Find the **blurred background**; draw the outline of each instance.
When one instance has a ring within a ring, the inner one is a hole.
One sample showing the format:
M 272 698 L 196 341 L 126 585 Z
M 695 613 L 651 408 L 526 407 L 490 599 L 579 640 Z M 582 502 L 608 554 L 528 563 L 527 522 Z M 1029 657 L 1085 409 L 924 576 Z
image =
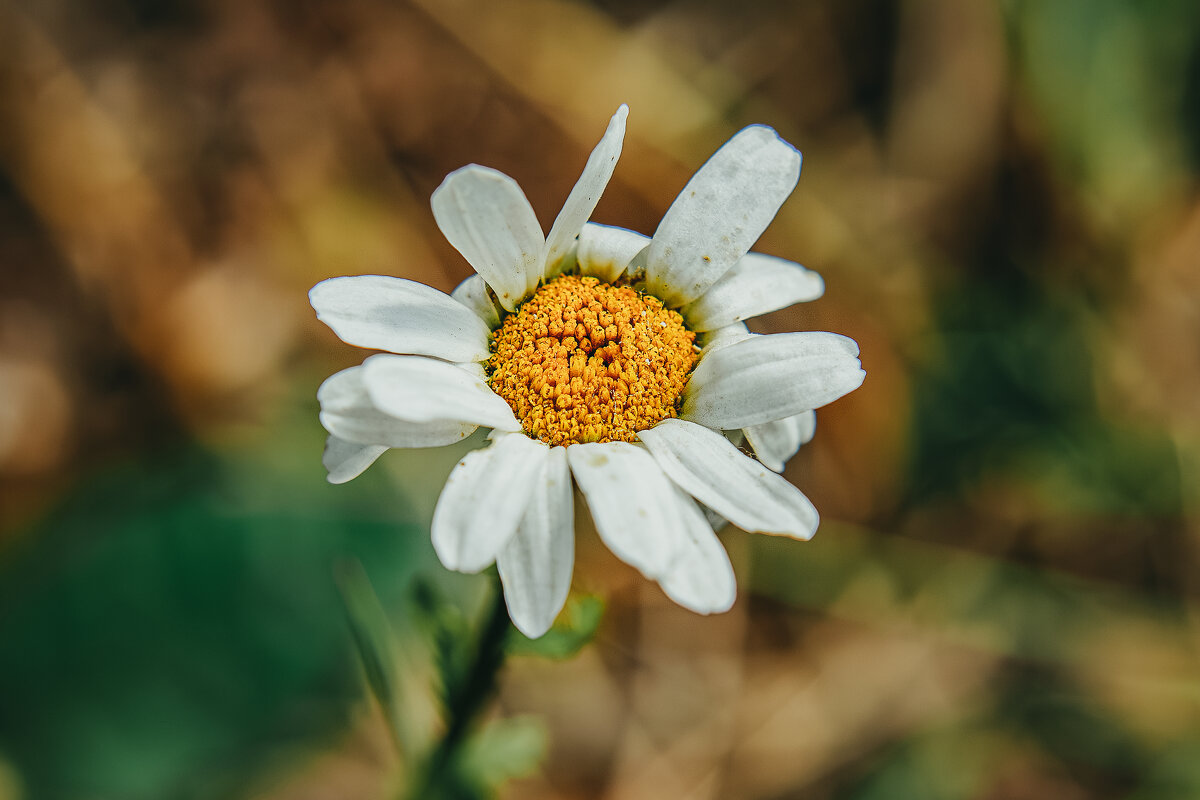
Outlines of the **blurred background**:
M 516 177 L 547 229 L 617 105 L 631 106 L 624 155 L 593 219 L 649 233 L 694 170 L 741 125 L 765 122 L 805 153 L 801 184 L 755 249 L 797 260 L 826 277 L 826 297 L 755 321 L 756 331 L 835 330 L 859 341 L 868 378 L 861 390 L 819 412 L 817 434 L 786 470 L 822 511 L 822 528 L 809 544 L 724 530 L 740 589 L 733 611 L 705 619 L 678 608 L 581 529 L 573 617 L 603 616 L 557 659 L 513 639 L 486 735 L 468 753 L 481 797 L 631 800 L 643 798 L 1180 798 L 1200 795 L 1200 12 L 1193 1 L 800 0 L 733 4 L 704 0 L 346 0 L 342 2 L 244 0 L 0 0 L 0 799 L 389 798 L 405 778 L 381 706 L 371 698 L 334 577 L 334 565 L 361 562 L 393 632 L 398 680 L 415 685 L 400 715 L 415 715 L 422 690 L 447 680 L 429 637 L 473 641 L 489 580 L 445 573 L 427 541 L 435 496 L 463 448 L 390 453 L 350 485 L 325 484 L 315 390 L 325 376 L 364 357 L 314 320 L 305 292 L 326 276 L 382 272 L 450 290 L 470 269 L 435 229 L 427 198 L 448 171 L 475 161 Z

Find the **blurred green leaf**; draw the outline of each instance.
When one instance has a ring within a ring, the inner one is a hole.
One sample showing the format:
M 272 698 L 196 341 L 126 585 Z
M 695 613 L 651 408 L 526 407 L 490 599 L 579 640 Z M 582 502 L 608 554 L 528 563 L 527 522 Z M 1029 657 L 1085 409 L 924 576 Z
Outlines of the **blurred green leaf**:
M 414 800 L 474 800 L 492 795 L 489 785 L 464 768 L 464 758 L 469 749 L 473 730 L 496 688 L 497 676 L 505 655 L 504 645 L 511 628 L 498 577 L 492 569 L 489 574 L 492 591 L 483 611 L 473 622 L 429 583 L 418 583 L 415 602 L 421 611 L 420 618 L 428 628 L 432 640 L 435 665 L 441 688 L 445 727 L 441 740 L 414 777 L 408 796 Z
M 1090 186 L 1089 200 L 1101 199 L 1108 207 L 1137 214 L 1161 197 L 1161 188 L 1179 176 L 1192 143 L 1183 138 L 1184 129 L 1176 123 L 1184 115 L 1184 81 L 1163 78 L 1183 75 L 1200 35 L 1200 22 L 1194 1 L 1181 0 L 1135 3 L 1124 0 L 1061 0 L 1049 3 L 1033 0 L 1010 2 L 1020 72 L 1059 152 L 1058 162 Z
M 1132 732 L 1122 717 L 1097 705 L 1087 691 L 1076 683 L 1069 671 L 1055 666 L 1016 663 L 1010 666 L 1003 679 L 993 686 L 994 724 L 1037 744 L 1040 749 L 1075 767 L 1080 778 L 1094 782 L 1097 792 L 1101 787 L 1134 783 L 1142 773 L 1150 755 L 1147 744 Z
M 506 647 L 509 653 L 515 655 L 532 655 L 561 660 L 571 658 L 592 640 L 603 618 L 604 602 L 598 595 L 579 595 L 570 597 L 555 623 L 547 633 L 537 639 L 526 637 L 514 628 L 510 633 Z
M 1097 513 L 1178 514 L 1182 506 L 1178 459 L 1171 441 L 1160 433 L 1123 430 L 1101 416 L 1095 395 L 1087 304 L 1078 297 L 1047 291 L 1013 266 L 1000 276 L 948 288 L 938 299 L 935 318 L 940 331 L 939 347 L 921 368 L 915 391 L 910 496 L 919 504 L 940 496 L 961 494 L 998 477 L 1043 488 L 1043 500 L 1059 508 Z
M 414 603 L 419 612 L 419 621 L 429 637 L 435 676 L 435 689 L 442 706 L 448 715 L 453 707 L 470 668 L 473 640 L 468 620 L 461 608 L 447 600 L 434 585 L 427 581 L 417 581 L 414 591 Z
M 1137 790 L 1126 796 L 1126 800 L 1171 800 L 1188 797 L 1200 797 L 1200 740 L 1194 733 L 1190 736 L 1163 748 L 1150 759 L 1150 765 L 1144 780 Z
M 485 787 L 489 796 L 500 788 L 505 781 L 533 774 L 545 756 L 548 742 L 545 727 L 539 720 L 531 717 L 515 717 L 492 722 L 472 737 L 464 748 L 459 767 L 466 779 Z
M 412 800 L 491 800 L 508 780 L 526 776 L 535 772 L 545 755 L 547 747 L 547 734 L 541 722 L 529 717 L 518 717 L 492 721 L 473 734 L 459 741 L 452 747 L 439 751 L 435 760 L 428 764 L 420 782 L 411 788 L 406 797 Z
M 345 605 L 347 621 L 361 660 L 368 686 L 380 706 L 402 758 L 413 753 L 416 744 L 403 725 L 402 709 L 405 704 L 395 679 L 397 672 L 396 663 L 392 656 L 394 641 L 386 615 L 360 562 L 348 559 L 335 567 L 336 580 Z
M 114 469 L 85 482 L 0 563 L 0 681 L 5 687 L 4 711 L 0 716 L 0 748 L 19 771 L 30 797 L 56 799 L 83 796 L 143 800 L 227 796 L 268 762 L 264 752 L 299 752 L 344 729 L 361 690 L 330 565 L 342 558 L 360 559 L 383 598 L 402 599 L 400 588 L 433 560 L 425 533 L 398 513 L 394 498 L 370 473 L 349 486 L 325 484 L 316 447 L 307 468 L 284 473 L 188 447 Z

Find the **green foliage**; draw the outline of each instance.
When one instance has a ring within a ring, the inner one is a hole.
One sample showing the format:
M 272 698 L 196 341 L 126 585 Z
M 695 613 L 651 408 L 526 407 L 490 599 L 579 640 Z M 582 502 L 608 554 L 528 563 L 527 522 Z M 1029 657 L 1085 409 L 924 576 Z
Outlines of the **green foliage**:
M 1184 137 L 1184 81 L 1165 78 L 1184 74 L 1200 40 L 1200 22 L 1193 3 L 1185 0 L 1134 3 L 1126 0 L 1062 0 L 1050 3 L 1031 0 L 1012 2 L 1010 15 L 1022 77 L 1051 133 L 1061 162 L 1095 191 L 1095 198 L 1111 207 L 1139 213 L 1178 175 L 1195 143 Z
M 550 630 L 539 639 L 529 639 L 514 628 L 508 637 L 507 649 L 510 654 L 539 656 L 554 659 L 569 659 L 592 640 L 603 618 L 604 602 L 600 597 L 593 595 L 577 595 L 569 597 L 564 609 Z
M 20 772 L 30 798 L 109 797 L 127 800 L 223 796 L 263 766 L 263 751 L 311 747 L 345 727 L 360 692 L 331 565 L 344 557 L 362 560 L 392 600 L 411 573 L 429 563 L 428 535 L 369 497 L 380 496 L 369 477 L 358 486 L 326 486 L 315 456 L 299 476 L 227 459 L 193 448 L 133 464 L 89 480 L 19 546 L 10 549 L 0 570 L 0 679 L 5 687 L 5 710 L 0 716 L 0 750 Z
M 418 581 L 413 590 L 414 604 L 418 612 L 418 621 L 430 643 L 436 683 L 435 690 L 444 714 L 448 716 L 457 705 L 469 679 L 474 643 L 470 622 L 461 607 L 451 602 L 428 581 Z
M 1169 514 L 1178 512 L 1181 500 L 1176 453 L 1166 437 L 1122 430 L 1101 417 L 1094 396 L 1087 310 L 1079 300 L 1048 292 L 1014 269 L 1004 276 L 948 288 L 939 300 L 936 315 L 941 337 L 927 361 L 915 391 L 910 497 L 918 503 L 936 495 L 961 493 L 1000 476 L 1054 488 L 1046 498 L 1057 504 L 1097 513 Z
M 347 622 L 361 661 L 368 687 L 379 705 L 402 757 L 412 752 L 414 741 L 404 726 L 400 692 L 397 685 L 398 672 L 395 660 L 392 656 L 393 638 L 386 615 L 360 563 L 356 561 L 348 561 L 338 565 L 335 574 L 346 610 Z
M 529 717 L 514 717 L 493 722 L 484 727 L 468 742 L 460 761 L 460 768 L 467 778 L 481 788 L 481 796 L 491 796 L 508 780 L 533 774 L 545 755 L 548 743 L 545 726 L 539 720 Z
M 540 760 L 545 749 L 545 733 L 538 724 L 528 720 L 501 720 L 479 729 L 479 719 L 496 689 L 496 679 L 505 655 L 505 644 L 512 631 L 498 578 L 492 570 L 490 575 L 493 591 L 482 614 L 474 621 L 427 582 L 418 582 L 415 594 L 420 623 L 428 636 L 442 714 L 442 732 L 438 741 L 427 748 L 429 755 L 421 764 L 413 765 L 405 796 L 414 800 L 485 800 L 492 797 L 506 779 L 530 773 Z
M 437 583 L 446 576 L 434 567 L 431 580 L 417 575 L 433 564 L 426 532 L 383 509 L 377 498 L 391 498 L 366 476 L 350 486 L 327 487 L 316 464 L 299 476 L 191 449 L 172 459 L 133 464 L 83 486 L 0 567 L 0 672 L 6 687 L 5 713 L 0 716 L 0 752 L 15 765 L 30 797 L 196 798 L 229 795 L 263 769 L 262 752 L 313 748 L 346 726 L 361 694 L 350 646 L 357 648 L 367 686 L 384 713 L 405 763 L 414 798 L 490 798 L 505 779 L 532 771 L 545 749 L 545 732 L 530 720 L 497 721 L 475 729 L 492 696 L 511 626 L 498 593 L 481 615 L 466 612 L 459 596 L 447 597 Z M 594 630 L 599 605 L 585 615 Z
M 1173 743 L 1168 747 L 1162 748 L 1149 759 L 1149 770 L 1144 780 L 1136 790 L 1127 795 L 1128 800 L 1172 800 L 1176 798 L 1200 796 L 1200 739 L 1193 736 Z

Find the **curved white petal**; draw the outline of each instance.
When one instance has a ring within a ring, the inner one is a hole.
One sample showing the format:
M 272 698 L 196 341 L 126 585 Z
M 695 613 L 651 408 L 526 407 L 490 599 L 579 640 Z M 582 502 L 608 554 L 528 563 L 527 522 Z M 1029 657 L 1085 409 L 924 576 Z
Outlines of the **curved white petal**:
M 645 449 L 630 443 L 613 442 L 571 445 L 566 449 L 571 470 L 588 504 L 599 535 L 614 554 L 652 579 L 666 575 L 673 564 L 687 534 L 686 527 L 673 487 L 655 461 Z
M 703 358 L 709 353 L 726 346 L 759 335 L 750 333 L 746 325 L 741 322 L 737 322 L 711 331 L 699 333 L 696 339 L 696 344 L 702 349 L 698 357 Z
M 721 434 L 699 425 L 676 419 L 668 419 L 639 434 L 665 474 L 684 491 L 746 531 L 780 534 L 807 540 L 815 532 L 818 520 L 817 512 L 805 496 L 788 481 L 742 453 Z
M 477 423 L 445 419 L 415 422 L 399 419 L 380 410 L 371 399 L 365 383 L 366 366 L 357 366 L 338 372 L 326 379 L 318 390 L 317 395 L 321 408 L 319 418 L 323 427 L 337 438 L 353 444 L 403 448 L 438 447 L 454 443 L 468 437 L 477 427 Z M 461 369 L 443 362 L 407 357 L 444 365 L 452 369 Z M 381 356 L 378 358 L 406 358 L 398 356 Z
M 747 427 L 743 431 L 748 442 L 761 462 L 770 469 L 776 472 L 782 472 L 786 461 L 796 454 L 800 447 L 811 440 L 815 434 L 816 412 L 811 410 L 790 417 Z
M 556 447 L 551 449 L 534 484 L 531 498 L 515 533 L 497 556 L 497 564 L 510 617 L 517 628 L 529 638 L 539 638 L 549 629 L 565 602 L 570 586 L 574 561 L 574 531 L 572 486 L 565 447 Z
M 726 519 L 711 509 L 701 505 L 701 509 L 705 518 L 709 525 L 714 531 L 718 531 L 725 527 L 728 523 Z
M 612 283 L 620 277 L 634 257 L 648 245 L 650 238 L 630 230 L 588 222 L 584 225 L 579 237 L 576 258 L 581 274 L 596 277 L 607 283 Z
M 699 297 L 746 254 L 768 225 L 797 184 L 802 155 L 767 126 L 750 126 L 737 133 L 700 168 L 669 208 L 654 235 L 648 249 L 646 271 L 648 290 L 671 307 L 683 306 Z
M 682 418 L 716 429 L 743 428 L 790 416 L 825 405 L 859 387 L 865 376 L 857 357 L 858 346 L 847 337 L 825 332 L 797 332 L 752 337 L 712 351 L 697 363 L 686 387 Z
M 432 522 L 432 542 L 439 559 L 448 568 L 464 572 L 477 572 L 490 564 L 514 534 L 526 510 L 537 479 L 549 452 L 548 447 L 521 434 L 511 434 L 499 438 L 487 448 L 468 453 L 453 469 L 437 502 Z
M 400 353 L 432 356 L 450 361 L 471 361 L 487 359 L 489 330 L 480 319 L 444 293 L 415 281 L 387 276 L 368 275 L 331 278 L 317 284 L 309 292 L 310 301 L 319 319 L 330 327 L 343 341 L 357 346 Z
M 556 272 L 562 259 L 568 254 L 573 243 L 593 211 L 602 193 L 610 180 L 621 152 L 629 107 L 623 104 L 612 117 L 604 135 L 590 155 L 579 179 L 574 186 L 546 237 L 542 272 L 538 277 L 548 277 Z
M 665 593 L 675 602 L 697 613 L 703 614 L 720 613 L 730 609 L 736 598 L 736 579 L 727 553 L 696 503 L 677 489 L 678 500 L 688 535 L 676 561 L 667 573 L 659 582 Z
M 406 421 L 427 423 L 438 420 L 449 420 L 517 432 L 522 428 L 507 403 L 492 391 L 483 378 L 476 373 L 449 363 L 411 356 L 375 355 L 364 361 L 363 381 L 374 405 L 385 413 Z
M 451 297 L 472 311 L 490 329 L 494 330 L 500 323 L 500 317 L 499 313 L 487 292 L 487 284 L 480 275 L 474 274 L 461 282 L 451 293 Z
M 366 445 L 349 442 L 331 434 L 327 439 L 322 458 L 322 462 L 328 473 L 327 479 L 330 484 L 340 484 L 348 482 L 362 473 L 388 448 L 380 445 Z
M 487 378 L 486 370 L 483 364 L 478 362 L 457 363 L 455 366 L 466 371 L 471 375 L 480 380 L 486 382 Z
M 681 309 L 690 329 L 697 331 L 715 330 L 742 320 L 819 298 L 824 292 L 823 280 L 818 274 L 798 264 L 783 259 L 756 253 L 750 253 L 742 258 L 698 299 Z
M 432 195 L 431 204 L 436 222 L 447 239 L 494 290 L 501 305 L 510 312 L 530 291 L 542 274 L 541 255 L 545 240 L 533 209 L 518 185 L 513 179 L 495 170 L 472 164 L 450 173 Z

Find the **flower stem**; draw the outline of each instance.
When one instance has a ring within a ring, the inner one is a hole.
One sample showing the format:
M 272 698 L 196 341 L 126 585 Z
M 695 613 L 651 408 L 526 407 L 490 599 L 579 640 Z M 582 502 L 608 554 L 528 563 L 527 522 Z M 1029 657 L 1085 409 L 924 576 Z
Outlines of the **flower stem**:
M 470 665 L 447 699 L 445 733 L 427 761 L 425 768 L 415 780 L 409 796 L 413 800 L 458 795 L 451 788 L 456 781 L 454 758 L 461 750 L 476 720 L 485 709 L 496 689 L 498 674 L 505 659 L 505 643 L 511 626 L 498 575 L 493 569 L 490 574 L 494 586 L 489 608 L 478 629 L 478 640 Z

